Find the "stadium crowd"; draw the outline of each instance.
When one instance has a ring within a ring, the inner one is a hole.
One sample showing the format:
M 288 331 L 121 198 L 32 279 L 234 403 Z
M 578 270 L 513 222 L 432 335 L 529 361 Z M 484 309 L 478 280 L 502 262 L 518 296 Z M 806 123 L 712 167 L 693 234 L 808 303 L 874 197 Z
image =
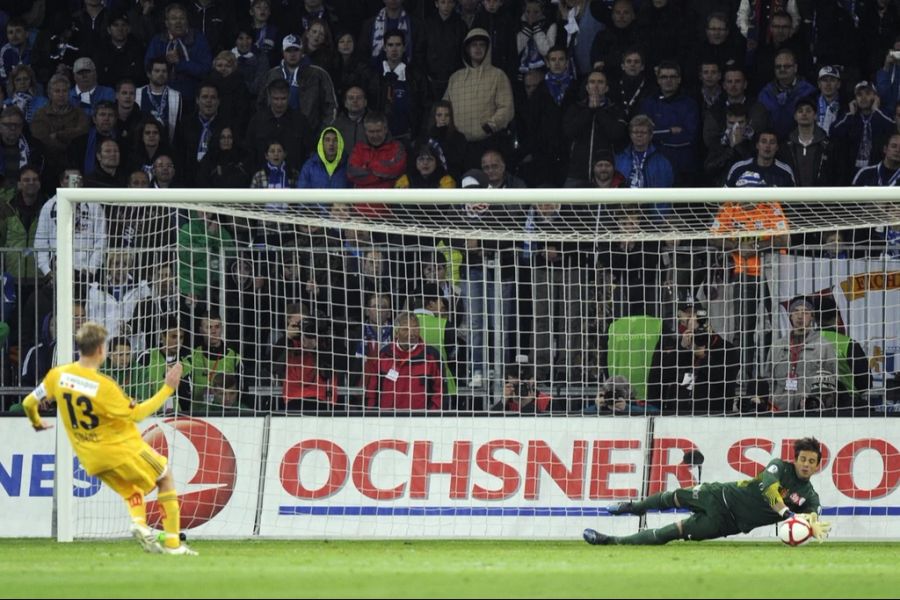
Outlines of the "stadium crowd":
M 54 287 L 55 189 L 60 186 L 110 188 L 661 188 L 703 186 L 894 186 L 900 175 L 900 0 L 195 0 L 178 4 L 144 0 L 36 0 L 29 3 L 0 0 L 0 245 L 3 249 L 4 386 L 38 383 L 55 359 Z M 201 212 L 84 204 L 77 207 L 75 325 L 87 318 L 104 323 L 111 335 L 109 372 L 135 397 L 148 397 L 163 379 L 166 365 L 181 358 L 189 373 L 177 400 L 184 410 L 221 413 L 241 409 L 328 411 L 352 405 L 394 410 L 421 409 L 709 414 L 854 408 L 866 403 L 868 364 L 860 345 L 847 337 L 828 299 L 798 297 L 787 305 L 791 333 L 782 340 L 755 334 L 768 295 L 761 265 L 765 257 L 813 242 L 822 256 L 847 257 L 844 244 L 900 243 L 895 229 L 791 238 L 790 217 L 779 205 L 727 206 L 707 216 L 713 234 L 780 228 L 786 235 L 722 240 L 716 248 L 652 241 L 576 244 L 459 241 L 341 229 L 347 210 L 365 219 L 403 220 L 405 213 L 386 206 L 320 207 L 336 227 L 286 226 Z M 474 228 L 502 223 L 524 234 L 551 231 L 600 217 L 552 204 L 509 209 L 478 203 L 437 215 Z M 671 221 L 681 208 L 661 203 L 633 208 L 599 208 L 625 235 Z M 734 335 L 717 334 L 697 290 L 732 284 Z M 614 377 L 616 334 L 645 337 L 640 382 Z M 700 275 L 681 293 L 684 271 Z M 288 209 L 274 201 L 264 209 L 278 216 Z M 278 388 L 263 404 L 262 387 Z M 577 384 L 591 393 L 566 391 Z

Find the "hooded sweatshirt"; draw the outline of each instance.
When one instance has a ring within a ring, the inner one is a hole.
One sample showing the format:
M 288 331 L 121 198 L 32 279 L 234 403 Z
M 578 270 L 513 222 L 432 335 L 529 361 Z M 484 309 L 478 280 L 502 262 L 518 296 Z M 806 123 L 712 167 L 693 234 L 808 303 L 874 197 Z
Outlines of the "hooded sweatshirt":
M 467 34 L 463 47 L 463 60 L 466 66 L 452 74 L 444 98 L 453 104 L 456 128 L 470 141 L 480 141 L 489 136 L 483 128 L 484 124 L 488 124 L 493 132 L 505 129 L 514 116 L 512 89 L 508 78 L 502 71 L 491 64 L 490 38 L 484 29 L 474 28 Z M 477 67 L 472 65 L 467 54 L 468 45 L 475 39 L 481 39 L 488 42 L 488 48 L 483 62 Z
M 340 189 L 349 187 L 347 179 L 347 167 L 344 152 L 344 141 L 340 132 L 334 127 L 326 127 L 319 136 L 316 153 L 306 160 L 300 173 L 297 184 L 297 188 Z M 337 151 L 334 161 L 327 161 L 324 149 L 324 135 L 329 132 L 334 132 L 337 137 Z

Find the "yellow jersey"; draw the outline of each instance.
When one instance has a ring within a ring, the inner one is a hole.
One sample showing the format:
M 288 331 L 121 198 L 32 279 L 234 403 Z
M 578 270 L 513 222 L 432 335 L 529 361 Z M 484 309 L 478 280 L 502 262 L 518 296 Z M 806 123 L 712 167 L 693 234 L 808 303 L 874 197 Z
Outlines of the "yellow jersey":
M 119 466 L 141 451 L 146 445 L 135 423 L 157 409 L 173 393 L 174 389 L 164 385 L 162 390 L 145 403 L 137 404 L 128 397 L 114 380 L 94 369 L 85 367 L 76 362 L 51 369 L 42 382 L 26 399 L 25 407 L 33 424 L 37 415 L 37 402 L 49 398 L 55 400 L 58 406 L 59 420 L 65 428 L 74 450 L 87 473 L 93 475 Z

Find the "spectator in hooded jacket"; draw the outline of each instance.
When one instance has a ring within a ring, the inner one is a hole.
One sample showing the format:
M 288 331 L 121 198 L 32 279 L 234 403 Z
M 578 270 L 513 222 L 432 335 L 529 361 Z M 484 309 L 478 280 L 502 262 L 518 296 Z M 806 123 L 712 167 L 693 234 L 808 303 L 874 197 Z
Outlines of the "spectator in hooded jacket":
M 465 67 L 457 71 L 451 77 L 444 98 L 453 104 L 457 127 L 469 143 L 467 151 L 467 166 L 477 166 L 485 149 L 496 143 L 496 134 L 506 129 L 514 116 L 514 109 L 512 89 L 508 78 L 502 71 L 491 64 L 490 37 L 484 29 L 474 28 L 467 35 L 463 47 Z
M 316 150 L 303 165 L 297 183 L 297 188 L 313 188 L 340 189 L 350 187 L 347 177 L 347 163 L 343 138 L 338 130 L 334 127 L 326 127 L 320 134 Z

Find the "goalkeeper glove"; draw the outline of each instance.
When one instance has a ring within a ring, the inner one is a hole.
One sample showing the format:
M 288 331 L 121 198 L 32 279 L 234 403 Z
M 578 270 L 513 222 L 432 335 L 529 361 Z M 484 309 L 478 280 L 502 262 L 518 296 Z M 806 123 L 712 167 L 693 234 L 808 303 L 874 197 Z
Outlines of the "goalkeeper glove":
M 821 543 L 825 541 L 829 534 L 832 526 L 830 523 L 819 520 L 817 512 L 799 514 L 798 516 L 804 519 L 809 524 L 815 539 Z

